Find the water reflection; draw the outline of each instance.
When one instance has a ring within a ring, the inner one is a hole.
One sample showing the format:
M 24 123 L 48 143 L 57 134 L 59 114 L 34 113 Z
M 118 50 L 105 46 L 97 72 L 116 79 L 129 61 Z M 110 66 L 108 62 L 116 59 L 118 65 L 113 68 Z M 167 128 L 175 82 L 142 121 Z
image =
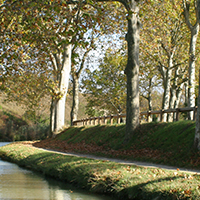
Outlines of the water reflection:
M 14 164 L 0 160 L 0 199 L 3 200 L 21 200 L 25 199 L 30 200 L 83 200 L 111 200 L 111 198 L 102 195 L 102 196 L 98 195 L 90 194 L 84 191 L 79 191 L 75 189 L 70 185 L 65 184 L 62 182 L 56 181 L 51 179 L 47 179 L 40 175 L 28 170 L 21 168 Z M 2 143 L 0 143 L 0 146 L 2 146 Z

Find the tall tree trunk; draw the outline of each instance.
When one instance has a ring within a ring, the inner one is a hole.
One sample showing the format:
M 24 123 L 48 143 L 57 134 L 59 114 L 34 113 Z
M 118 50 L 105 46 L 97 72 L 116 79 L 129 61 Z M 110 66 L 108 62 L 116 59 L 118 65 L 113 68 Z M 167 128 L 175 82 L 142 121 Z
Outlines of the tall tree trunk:
M 126 132 L 125 141 L 129 140 L 130 136 L 134 134 L 134 130 L 139 126 L 139 36 L 140 28 L 139 13 L 139 9 L 138 2 L 133 0 L 131 0 L 131 1 L 127 6 L 128 12 L 129 14 L 127 18 L 128 20 L 128 31 L 126 37 L 126 38 L 128 45 L 128 60 L 127 65 L 125 71 L 125 73 L 127 77 L 127 100 L 126 121 Z
M 148 104 L 149 110 L 152 110 L 152 78 L 149 78 L 149 83 L 148 96 Z
M 127 19 L 128 21 L 128 31 L 126 37 L 126 38 L 128 45 L 128 60 L 127 65 L 125 71 L 125 73 L 127 77 L 127 98 L 126 119 L 126 129 L 125 142 L 129 140 L 130 136 L 134 134 L 134 130 L 139 126 L 139 42 L 140 38 L 139 35 L 140 31 L 139 10 L 139 4 L 140 0 L 118 0 L 116 1 L 121 2 L 125 7 L 128 13 Z M 115 2 L 116 0 L 96 0 L 99 2 L 110 1 Z
M 174 108 L 174 106 L 176 99 L 176 88 L 172 86 L 170 89 L 170 97 L 169 108 L 172 109 Z M 171 113 L 168 114 L 168 119 L 167 120 L 168 122 L 172 122 L 173 120 L 173 114 Z
M 199 150 L 200 150 L 200 68 L 199 70 L 199 84 L 198 99 L 198 107 L 197 111 L 196 124 L 195 136 L 194 141 L 194 147 Z M 200 16 L 200 0 L 197 0 L 196 17 L 197 17 L 198 28 L 199 30 Z
M 73 99 L 71 113 L 71 125 L 73 125 L 73 121 L 76 120 L 77 120 L 78 114 L 79 98 L 79 87 L 78 76 L 74 75 L 73 78 Z
M 148 99 L 148 105 L 150 112 L 152 109 L 152 99 L 151 94 L 149 94 Z
M 194 107 L 195 105 L 195 63 L 196 57 L 195 59 L 196 45 L 197 39 L 199 31 L 200 15 L 200 0 L 196 0 L 195 3 L 196 22 L 194 25 L 190 22 L 190 2 L 183 0 L 183 4 L 185 21 L 190 31 L 191 37 L 190 35 L 190 40 L 189 59 L 189 70 L 188 89 L 188 107 Z M 193 112 L 189 112 L 189 115 L 188 117 L 191 121 L 193 117 Z
M 152 105 L 152 91 L 153 87 L 152 84 L 152 80 L 153 78 L 152 77 L 148 79 L 149 81 L 149 83 L 147 91 L 147 95 L 146 96 L 142 94 L 139 94 L 148 101 L 148 110 L 150 110 L 151 111 L 153 106 Z
M 190 55 L 189 62 L 189 73 L 188 90 L 188 106 L 190 107 L 194 107 L 195 105 L 195 60 L 196 60 L 195 56 L 196 46 L 197 38 L 199 30 L 199 24 L 197 23 L 194 27 L 190 29 L 191 33 L 190 47 L 189 54 Z M 193 112 L 189 112 L 189 119 L 192 120 L 193 118 Z
M 170 90 L 171 86 L 170 83 L 172 72 L 171 65 L 172 67 L 172 61 L 170 58 L 168 68 L 166 70 L 164 82 L 164 88 L 163 99 L 163 103 L 162 108 L 165 110 L 169 108 L 170 94 Z M 167 120 L 167 116 L 166 112 L 163 116 L 163 121 L 166 122 Z
M 179 105 L 182 93 L 183 85 L 182 83 L 181 85 L 176 92 L 176 100 L 174 104 L 174 107 L 175 109 L 179 107 Z
M 184 85 L 185 98 L 185 102 L 184 103 L 185 107 L 188 106 L 188 83 L 187 81 Z
M 199 86 L 198 97 L 198 101 L 197 103 L 198 107 L 197 111 L 196 124 L 195 134 L 194 143 L 194 147 L 199 150 L 200 150 L 200 68 L 199 70 Z
M 170 92 L 171 92 L 170 97 L 170 101 L 169 108 L 173 109 L 178 108 L 178 107 L 180 100 L 181 95 L 184 82 L 183 79 L 181 83 L 179 83 L 180 81 L 179 82 L 180 72 L 180 67 L 176 67 L 176 69 L 174 69 L 174 73 L 173 84 L 172 84 Z M 176 113 L 170 113 L 168 116 L 168 121 L 175 121 L 176 117 Z
M 65 124 L 65 109 L 66 97 L 68 89 L 69 79 L 71 68 L 71 44 L 69 45 L 65 45 L 64 52 L 63 50 L 62 56 L 58 56 L 56 57 L 57 61 L 58 74 L 57 78 L 58 77 L 57 81 L 59 82 L 59 94 L 58 92 L 55 98 L 52 102 L 51 109 L 51 123 L 50 121 L 51 129 L 51 135 L 55 135 L 59 133 L 63 128 Z
M 52 137 L 53 135 L 53 133 L 55 129 L 55 124 L 56 124 L 54 120 L 55 120 L 55 118 L 56 112 L 55 114 L 56 108 L 55 110 L 56 104 L 56 100 L 55 100 L 52 98 L 50 110 L 50 135 L 48 136 Z
M 65 123 L 65 111 L 66 95 L 68 93 L 63 92 L 65 93 L 62 95 L 62 99 L 61 97 L 57 102 L 56 106 L 55 119 L 54 118 L 55 122 L 55 125 L 54 134 L 58 134 L 64 127 Z
M 93 34 L 90 42 L 90 46 L 87 49 L 83 55 L 83 56 L 80 62 L 80 65 L 77 71 L 76 69 L 77 68 L 72 65 L 71 72 L 73 80 L 73 99 L 71 113 L 70 112 L 71 118 L 71 126 L 73 125 L 73 121 L 76 120 L 77 120 L 78 116 L 79 102 L 79 81 L 80 75 L 84 67 L 85 62 L 88 55 L 88 54 L 92 48 L 93 41 Z M 74 52 L 75 48 L 72 49 L 72 55 Z
M 179 107 L 179 105 L 181 97 L 183 86 L 184 83 L 182 83 L 178 89 L 176 91 L 176 99 L 174 103 L 174 107 L 175 109 Z M 173 113 L 173 121 L 176 121 L 176 113 Z

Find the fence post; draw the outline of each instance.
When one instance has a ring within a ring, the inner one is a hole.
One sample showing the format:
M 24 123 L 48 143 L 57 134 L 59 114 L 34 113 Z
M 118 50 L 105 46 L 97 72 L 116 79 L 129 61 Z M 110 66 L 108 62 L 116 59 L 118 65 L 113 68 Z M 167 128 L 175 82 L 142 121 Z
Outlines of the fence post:
M 163 110 L 160 110 L 160 122 L 163 122 Z
M 93 119 L 93 125 L 95 125 L 95 117 L 91 118 Z
M 179 108 L 177 108 L 176 111 L 176 121 L 179 121 Z
M 193 121 L 195 121 L 196 117 L 197 106 L 196 105 L 193 109 Z
M 98 117 L 98 126 L 100 124 L 101 126 L 101 117 Z
M 77 122 L 73 121 L 72 122 L 72 126 L 77 126 Z
M 104 116 L 104 122 L 106 126 L 107 124 L 107 118 L 108 117 Z
M 113 117 L 114 116 L 110 115 L 110 124 L 113 125 Z
M 89 121 L 89 125 L 93 125 L 91 123 L 92 120 L 90 116 Z
M 147 111 L 147 122 L 151 122 L 153 120 L 149 120 L 151 119 L 151 111 L 149 111 L 151 110 Z
M 195 122 L 197 110 L 198 107 L 196 105 L 195 107 L 185 108 L 180 108 L 165 110 L 164 109 L 155 111 L 147 111 L 140 113 L 139 119 L 140 117 L 140 124 L 141 122 L 141 116 L 143 115 L 147 115 L 147 122 L 153 121 L 152 120 L 152 116 L 151 118 L 152 112 L 157 115 L 160 115 L 160 122 L 163 122 L 163 115 L 165 112 L 170 113 L 170 112 L 173 113 L 173 120 L 175 121 L 179 121 L 180 116 L 180 112 L 193 112 L 193 119 Z M 96 125 L 100 124 L 100 125 L 104 124 L 107 125 L 108 121 L 106 120 L 110 119 L 110 124 L 113 125 L 113 122 L 114 118 L 117 118 L 117 124 L 120 124 L 121 122 L 122 117 L 126 117 L 126 115 L 124 114 L 118 114 L 116 115 L 102 116 L 85 118 L 80 120 L 73 120 L 72 122 L 72 126 L 76 126 L 79 124 L 77 123 L 82 123 L 84 127 L 84 125 Z
M 147 122 L 149 122 L 149 111 L 147 111 Z
M 94 117 L 94 125 L 98 125 L 98 117 Z
M 121 115 L 119 113 L 117 116 L 117 123 L 120 124 Z
M 102 117 L 99 117 L 99 124 L 102 125 L 103 124 L 102 121 Z

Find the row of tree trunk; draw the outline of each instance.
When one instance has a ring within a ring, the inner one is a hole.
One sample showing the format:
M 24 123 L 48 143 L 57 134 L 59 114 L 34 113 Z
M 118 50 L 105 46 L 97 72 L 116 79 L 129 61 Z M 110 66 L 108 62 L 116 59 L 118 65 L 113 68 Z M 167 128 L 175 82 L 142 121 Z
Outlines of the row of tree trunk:
M 125 141 L 129 139 L 134 133 L 134 131 L 139 124 L 139 34 L 140 30 L 139 9 L 139 0 L 119 0 L 125 7 L 127 9 L 128 13 L 127 19 L 128 23 L 128 31 L 126 36 L 126 40 L 128 45 L 128 60 L 127 65 L 125 71 L 127 78 L 127 90 L 126 131 Z M 51 111 L 52 118 L 51 122 L 52 132 L 56 133 L 63 128 L 64 124 L 64 114 L 65 102 L 68 86 L 69 75 L 70 71 L 71 63 L 70 64 L 71 56 L 71 48 L 69 44 L 61 57 L 64 59 L 61 65 L 59 60 L 59 56 L 54 56 L 55 62 L 55 66 L 60 69 L 58 74 L 59 86 L 59 92 L 58 98 L 53 99 L 52 104 Z M 186 1 L 183 0 L 185 21 L 189 29 L 191 34 L 189 56 L 189 66 L 188 89 L 188 107 L 195 107 L 195 55 L 196 43 L 199 30 L 199 0 L 197 0 L 196 13 L 197 13 L 195 26 L 191 24 L 189 18 L 189 7 Z M 177 86 L 176 77 L 174 80 L 173 85 L 171 82 L 172 73 L 174 68 L 173 57 L 176 50 L 176 46 L 175 45 L 173 49 L 168 54 L 168 64 L 167 68 L 163 65 L 158 66 L 160 72 L 163 77 L 164 92 L 163 99 L 163 109 L 166 109 L 170 107 L 176 108 L 180 100 L 181 89 L 183 88 L 183 83 Z M 196 146 L 199 147 L 199 138 L 196 134 L 195 140 L 197 144 Z M 76 117 L 74 110 L 71 114 L 72 120 L 77 118 Z M 175 76 L 178 77 L 179 70 L 178 66 L 175 71 Z M 74 98 L 73 100 L 74 105 L 78 103 Z M 164 121 L 168 120 L 167 119 L 167 115 L 164 115 Z M 99 0 L 99 2 L 105 1 L 107 0 Z M 75 81 L 74 84 L 78 85 Z M 74 93 L 76 90 L 74 88 Z M 165 50 L 165 47 L 162 48 Z

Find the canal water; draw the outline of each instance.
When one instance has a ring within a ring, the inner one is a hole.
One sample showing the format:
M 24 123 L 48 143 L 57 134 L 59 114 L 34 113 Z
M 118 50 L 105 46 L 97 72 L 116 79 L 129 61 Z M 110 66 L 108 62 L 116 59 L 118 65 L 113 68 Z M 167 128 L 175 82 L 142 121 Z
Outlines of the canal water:
M 102 195 L 92 194 L 86 191 L 82 190 L 78 190 L 69 185 L 65 183 L 44 177 L 41 175 L 26 169 L 21 168 L 15 164 L 0 160 L 0 200 L 112 200 L 112 198 Z M 7 143 L 0 142 L 0 146 L 6 145 Z

